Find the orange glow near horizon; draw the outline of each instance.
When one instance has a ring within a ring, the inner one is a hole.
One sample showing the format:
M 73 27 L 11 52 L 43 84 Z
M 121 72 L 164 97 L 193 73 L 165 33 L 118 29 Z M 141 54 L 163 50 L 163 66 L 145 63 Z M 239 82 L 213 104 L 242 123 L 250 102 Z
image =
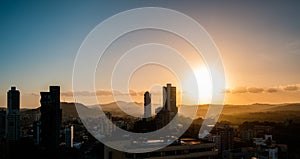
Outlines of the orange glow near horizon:
M 187 76 L 183 81 L 185 86 L 186 84 L 188 89 L 189 90 L 184 90 L 182 91 L 188 93 L 187 99 L 188 97 L 189 101 L 186 103 L 194 105 L 197 104 L 207 104 L 211 102 L 212 88 L 212 84 L 209 72 L 208 71 L 204 66 L 198 66 L 194 68 L 193 69 L 193 74 L 187 75 Z M 196 78 L 196 83 L 190 82 L 194 79 L 192 78 Z

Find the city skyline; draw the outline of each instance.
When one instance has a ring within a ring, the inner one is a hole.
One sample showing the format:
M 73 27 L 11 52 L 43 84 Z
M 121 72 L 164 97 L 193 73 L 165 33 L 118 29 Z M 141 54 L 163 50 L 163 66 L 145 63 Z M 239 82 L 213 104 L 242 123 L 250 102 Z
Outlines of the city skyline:
M 240 87 L 233 89 L 226 89 L 225 92 L 228 99 L 228 95 L 232 94 L 240 97 L 248 99 L 248 102 L 239 102 L 238 98 L 235 102 L 229 102 L 225 100 L 224 105 L 248 105 L 260 103 L 261 104 L 282 104 L 295 103 L 299 103 L 300 101 L 298 97 L 298 90 L 299 84 L 295 85 L 287 85 L 286 87 L 280 86 L 277 88 L 269 88 L 267 89 L 255 87 Z M 129 102 L 143 103 L 143 95 L 144 91 L 139 91 L 129 90 L 129 92 L 123 92 L 116 90 L 112 91 L 121 99 L 123 97 L 128 95 L 132 97 L 132 101 L 126 101 L 127 98 L 124 98 L 124 100 L 114 100 L 114 98 L 110 91 L 106 90 L 98 90 L 95 92 L 88 92 L 84 91 L 78 93 L 87 98 L 90 98 L 94 96 L 98 96 L 96 97 L 100 99 L 102 94 L 108 100 L 105 100 L 100 103 L 80 103 L 89 106 L 93 106 L 97 104 L 108 104 L 118 102 Z M 37 92 L 32 93 L 28 94 L 23 94 L 20 91 L 20 108 L 37 108 L 41 106 L 39 103 L 40 102 L 40 98 Z M 70 91 L 66 92 L 61 92 L 60 97 L 61 95 L 61 102 L 77 103 L 76 102 L 73 97 L 73 92 Z M 154 105 L 162 105 L 161 97 L 160 97 L 163 93 L 156 90 L 156 89 L 149 93 L 154 95 L 155 100 Z M 180 104 L 189 105 L 205 105 L 211 103 L 197 103 L 199 104 L 183 103 L 179 102 Z M 275 99 L 266 101 L 266 96 L 260 97 L 262 93 L 267 94 L 267 98 L 271 99 L 277 97 L 280 99 Z M 0 108 L 7 108 L 6 101 L 1 102 L 5 104 L 0 104 Z M 31 100 L 24 102 L 28 105 L 22 105 L 22 99 L 28 98 Z M 181 92 L 177 92 L 177 96 L 181 96 Z M 253 98 L 258 98 L 255 100 L 250 100 Z
M 61 101 L 73 102 L 72 93 L 72 79 L 73 63 L 77 52 L 86 35 L 98 24 L 109 17 L 122 11 L 139 7 L 159 6 L 176 10 L 196 19 L 207 31 L 215 42 L 221 54 L 226 74 L 226 95 L 225 104 L 241 104 L 264 103 L 276 104 L 281 103 L 300 103 L 300 72 L 298 64 L 300 45 L 299 26 L 300 10 L 298 1 L 291 1 L 283 3 L 279 1 L 264 1 L 238 2 L 232 1 L 225 3 L 221 1 L 212 2 L 208 1 L 186 3 L 179 1 L 150 2 L 142 1 L 122 2 L 109 2 L 105 4 L 95 1 L 82 4 L 79 0 L 74 2 L 73 7 L 69 7 L 69 2 L 54 1 L 50 2 L 31 2 L 1 2 L 1 9 L 0 14 L 4 24 L 0 26 L 1 44 L 0 49 L 1 53 L 0 68 L 1 77 L 0 86 L 0 107 L 6 107 L 6 90 L 12 86 L 17 86 L 21 92 L 21 108 L 34 108 L 39 106 L 39 92 L 47 89 L 48 85 L 61 85 Z M 131 97 L 138 102 L 143 102 L 143 92 L 150 89 L 153 81 L 161 86 L 168 82 L 180 87 L 173 75 L 162 68 L 155 66 L 149 66 L 137 71 L 131 82 L 131 93 L 137 95 Z M 104 81 L 100 81 L 100 86 L 96 90 L 102 94 L 103 103 L 113 102 L 112 98 L 104 94 L 110 91 L 107 85 L 101 85 Z M 179 39 L 173 41 L 182 52 L 187 54 L 191 51 L 186 44 L 181 44 Z M 200 77 L 206 78 L 205 65 L 199 64 L 193 70 L 202 72 Z M 147 76 L 149 80 L 141 82 L 142 72 L 152 70 Z M 166 74 L 157 80 L 150 76 L 158 72 Z M 151 39 L 158 38 L 146 32 L 140 35 L 147 35 Z M 115 55 L 107 55 L 107 59 L 113 59 Z M 155 94 L 155 90 L 149 92 Z
M 134 0 L 129 1 L 119 0 L 105 2 L 96 0 L 86 1 L 77 0 L 65 1 L 58 0 L 44 1 L 29 0 L 25 1 L 0 1 L 0 76 L 0 159 L 26 158 L 49 159 L 58 158 L 69 159 L 124 159 L 171 158 L 232 159 L 236 158 L 251 159 L 263 158 L 274 159 L 290 158 L 295 159 L 300 158 L 300 115 L 300 69 L 299 65 L 300 53 L 300 1 L 260 0 L 247 1 L 173 0 L 156 1 Z

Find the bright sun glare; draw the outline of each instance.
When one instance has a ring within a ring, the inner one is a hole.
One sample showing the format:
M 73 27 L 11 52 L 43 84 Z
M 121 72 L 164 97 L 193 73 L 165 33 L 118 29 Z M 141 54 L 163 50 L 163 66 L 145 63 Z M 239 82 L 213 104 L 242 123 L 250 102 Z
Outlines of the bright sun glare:
M 212 83 L 209 71 L 206 67 L 200 66 L 201 67 L 196 67 L 193 69 L 194 75 L 190 75 L 185 79 L 184 83 L 186 90 L 182 90 L 188 93 L 186 98 L 190 104 L 208 104 L 211 102 L 212 96 Z M 197 86 L 195 86 L 195 82 L 192 82 L 194 77 L 196 78 L 196 82 Z

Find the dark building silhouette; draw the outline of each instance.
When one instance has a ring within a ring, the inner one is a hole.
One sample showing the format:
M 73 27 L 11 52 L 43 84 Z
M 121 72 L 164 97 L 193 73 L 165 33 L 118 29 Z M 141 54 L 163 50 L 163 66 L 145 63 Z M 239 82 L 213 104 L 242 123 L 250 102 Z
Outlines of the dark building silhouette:
M 160 128 L 161 128 L 169 123 L 176 115 L 178 111 L 178 109 L 176 105 L 176 87 L 172 86 L 171 84 L 167 84 L 167 86 L 165 87 L 163 87 L 163 106 L 161 110 L 157 113 L 158 120 L 157 123 L 157 127 Z
M 61 125 L 62 115 L 62 111 L 60 108 L 60 87 L 58 86 L 50 86 L 50 92 L 42 92 L 40 93 L 41 97 L 40 101 L 41 105 L 41 145 L 48 149 L 48 150 L 52 150 L 58 148 L 59 144 L 60 131 Z
M 233 144 L 234 132 L 233 128 L 228 125 L 224 125 L 221 127 L 217 128 L 217 135 L 219 135 L 221 139 L 221 148 L 220 152 L 222 152 L 226 150 L 231 150 L 233 148 Z
M 6 111 L 4 110 L 0 110 L 0 141 L 1 139 L 1 138 L 5 136 L 6 122 Z
M 72 125 L 70 126 L 65 128 L 64 132 L 65 134 L 65 146 L 69 148 L 73 147 L 74 130 L 74 126 Z
M 151 117 L 151 95 L 148 91 L 144 93 L 144 118 L 148 118 Z
M 7 110 L 6 129 L 6 138 L 9 142 L 13 142 L 19 140 L 20 136 L 20 94 L 19 90 L 16 90 L 16 87 L 11 87 L 11 91 L 10 89 L 7 93 Z
M 166 84 L 168 85 L 165 87 L 163 87 L 163 99 L 165 100 L 163 104 L 164 104 L 163 110 L 164 109 L 170 111 L 168 112 L 174 113 L 176 114 L 178 110 L 176 104 L 176 87 L 174 87 L 170 84 Z
M 41 136 L 40 138 L 41 132 L 41 121 L 35 121 L 33 124 L 33 133 L 34 143 L 38 145 L 40 145 Z

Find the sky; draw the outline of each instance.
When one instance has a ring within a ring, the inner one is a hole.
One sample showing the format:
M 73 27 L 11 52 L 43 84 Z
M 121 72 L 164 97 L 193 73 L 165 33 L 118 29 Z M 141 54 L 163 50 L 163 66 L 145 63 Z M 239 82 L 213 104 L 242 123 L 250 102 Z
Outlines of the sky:
M 172 9 L 183 13 L 193 18 L 204 27 L 214 41 L 219 50 L 223 62 L 226 75 L 226 104 L 279 103 L 300 102 L 300 71 L 299 67 L 300 51 L 300 1 L 294 1 L 192 1 L 176 1 L 172 0 L 156 1 L 149 1 L 139 0 L 106 2 L 100 1 L 31 1 L 0 1 L 0 16 L 1 20 L 0 33 L 0 106 L 6 106 L 6 94 L 11 86 L 16 86 L 21 91 L 21 107 L 39 107 L 39 92 L 48 90 L 49 85 L 61 85 L 62 101 L 72 101 L 72 71 L 77 52 L 81 44 L 92 29 L 106 19 L 120 12 L 140 7 L 162 7 Z M 130 87 L 133 99 L 142 102 L 142 93 L 148 88 L 156 92 L 160 90 L 162 84 L 170 82 L 180 87 L 173 74 L 160 67 L 152 66 L 150 73 L 154 74 L 154 78 L 148 78 L 148 84 L 141 83 L 144 71 L 137 71 L 130 82 Z M 107 92 L 108 86 L 100 83 L 105 83 L 100 74 L 97 85 L 100 96 Z M 162 35 L 154 31 L 143 37 L 154 40 L 158 37 L 173 36 L 171 35 Z M 116 54 L 107 52 L 107 59 L 114 58 Z M 104 96 L 103 102 L 110 102 L 111 97 Z M 182 46 L 179 41 L 174 39 L 176 46 Z M 168 39 L 160 38 L 161 42 L 168 43 Z M 136 33 L 138 37 L 146 33 Z M 153 85 L 152 80 L 161 85 Z M 158 78 L 157 74 L 165 74 Z M 145 70 L 150 69 L 145 66 Z

